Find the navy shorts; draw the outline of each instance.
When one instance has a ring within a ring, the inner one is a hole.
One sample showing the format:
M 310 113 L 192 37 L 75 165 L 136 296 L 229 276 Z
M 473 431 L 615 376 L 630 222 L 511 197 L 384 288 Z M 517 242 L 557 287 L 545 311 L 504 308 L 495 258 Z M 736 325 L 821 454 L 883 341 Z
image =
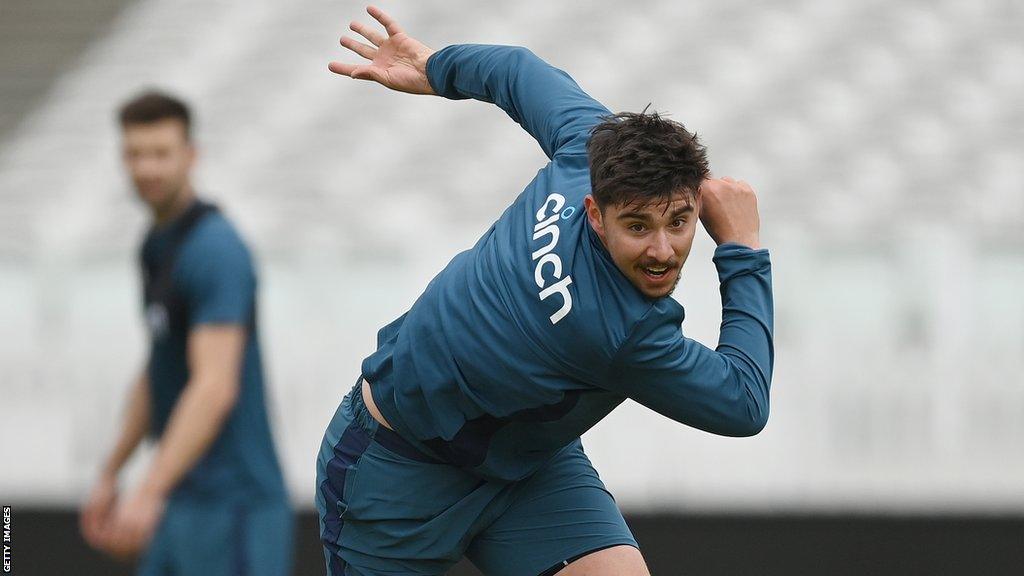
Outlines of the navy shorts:
M 427 457 L 369 416 L 358 385 L 343 400 L 326 432 L 318 458 L 316 502 L 328 576 L 442 575 L 465 555 L 488 576 L 534 576 L 555 572 L 570 561 L 594 551 L 617 545 L 638 546 L 615 503 L 577 441 L 567 446 L 530 477 L 511 483 L 486 480 L 462 469 Z
M 201 574 L 205 576 L 289 576 L 292 567 L 293 529 L 294 520 L 291 508 L 284 499 L 241 504 L 172 498 L 150 545 L 142 559 L 138 572 L 139 576 L 188 576 Z

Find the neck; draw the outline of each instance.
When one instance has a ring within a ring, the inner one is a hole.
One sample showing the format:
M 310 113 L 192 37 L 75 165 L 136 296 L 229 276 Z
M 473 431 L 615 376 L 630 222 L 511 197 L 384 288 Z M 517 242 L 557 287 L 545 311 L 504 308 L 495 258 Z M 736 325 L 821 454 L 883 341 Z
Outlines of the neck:
M 152 209 L 154 224 L 158 227 L 166 225 L 185 212 L 194 200 L 195 196 L 193 191 L 187 183 L 169 204 Z

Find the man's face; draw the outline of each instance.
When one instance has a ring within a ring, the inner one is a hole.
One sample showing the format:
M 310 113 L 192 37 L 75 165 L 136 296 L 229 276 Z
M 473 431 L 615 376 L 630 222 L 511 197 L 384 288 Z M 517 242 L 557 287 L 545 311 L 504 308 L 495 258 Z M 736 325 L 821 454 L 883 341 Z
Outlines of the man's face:
M 681 269 L 690 251 L 699 214 L 699 202 L 689 194 L 676 193 L 668 203 L 657 202 L 646 205 L 610 205 L 601 210 L 592 196 L 586 196 L 585 205 L 590 225 L 602 240 L 616 265 L 638 290 L 651 299 L 669 296 L 679 281 Z
M 161 212 L 171 208 L 189 184 L 189 174 L 194 162 L 195 152 L 186 135 L 183 123 L 175 119 L 166 119 L 151 123 L 126 125 L 123 130 L 123 160 L 138 194 L 154 211 Z

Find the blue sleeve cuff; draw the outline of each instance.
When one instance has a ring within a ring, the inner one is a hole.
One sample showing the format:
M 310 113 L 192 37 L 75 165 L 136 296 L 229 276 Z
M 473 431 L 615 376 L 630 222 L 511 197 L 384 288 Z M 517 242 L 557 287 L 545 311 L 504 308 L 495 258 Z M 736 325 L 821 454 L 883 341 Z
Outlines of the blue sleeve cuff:
M 770 253 L 767 248 L 755 249 L 737 243 L 723 243 L 716 248 L 713 259 L 719 274 L 719 279 L 721 283 L 740 275 L 762 272 L 771 269 Z
M 451 70 L 451 60 L 454 52 L 458 49 L 460 45 L 451 45 L 433 53 L 428 59 L 426 67 L 426 73 L 428 82 L 435 93 L 445 98 L 457 100 L 468 99 L 469 96 L 461 94 L 455 87 L 453 79 L 447 79 Z

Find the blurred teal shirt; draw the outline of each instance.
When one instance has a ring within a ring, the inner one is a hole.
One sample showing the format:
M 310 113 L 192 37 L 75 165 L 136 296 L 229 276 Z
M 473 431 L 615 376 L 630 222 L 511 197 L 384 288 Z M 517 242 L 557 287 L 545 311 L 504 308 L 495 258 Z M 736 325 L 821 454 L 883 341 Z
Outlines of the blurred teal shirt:
M 189 331 L 202 324 L 238 324 L 247 328 L 239 395 L 236 404 L 215 441 L 174 490 L 174 497 L 181 497 L 246 502 L 265 498 L 284 499 L 285 491 L 265 407 L 263 373 L 259 343 L 255 328 L 256 277 L 249 251 L 236 231 L 221 213 L 215 211 L 203 214 L 179 244 L 175 241 L 176 228 L 182 225 L 181 220 L 150 231 L 142 246 L 142 263 L 146 283 L 158 282 L 163 268 L 171 266 L 169 292 L 161 310 L 151 304 L 147 310 L 151 336 L 148 370 L 151 394 L 151 435 L 158 437 L 162 435 L 182 391 L 188 382 L 187 341 Z
M 528 476 L 560 448 L 572 442 L 628 397 L 683 424 L 718 434 L 740 436 L 756 434 L 767 422 L 773 357 L 771 267 L 768 251 L 727 244 L 717 248 L 714 258 L 721 284 L 723 315 L 720 343 L 715 351 L 682 335 L 683 308 L 671 297 L 649 300 L 624 277 L 587 221 L 582 201 L 591 191 L 586 146 L 592 128 L 610 111 L 584 93 L 566 73 L 552 67 L 524 48 L 460 44 L 437 52 L 428 60 L 428 79 L 437 94 L 452 99 L 472 98 L 498 105 L 537 140 L 550 161 L 473 247 L 459 254 L 437 275 L 407 313 L 378 332 L 378 349 L 361 364 L 379 409 L 396 431 L 420 450 L 491 479 L 514 480 Z M 484 183 L 480 186 L 508 187 L 504 182 Z

